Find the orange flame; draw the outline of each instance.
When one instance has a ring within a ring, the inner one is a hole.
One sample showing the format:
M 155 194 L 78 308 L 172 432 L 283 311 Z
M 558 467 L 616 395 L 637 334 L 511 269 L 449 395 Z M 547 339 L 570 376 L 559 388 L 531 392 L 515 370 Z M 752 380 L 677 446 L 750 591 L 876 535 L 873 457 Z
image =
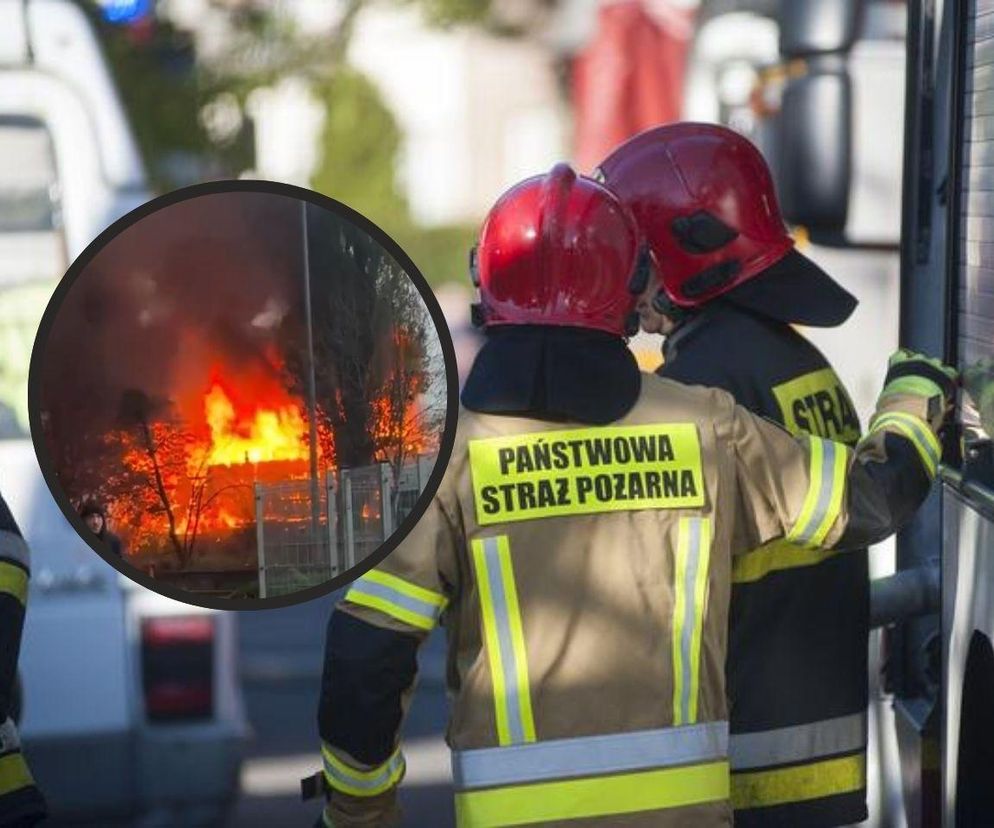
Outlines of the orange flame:
M 210 430 L 211 439 L 205 464 L 230 466 L 248 462 L 255 463 L 277 461 L 307 460 L 308 456 L 305 420 L 296 406 L 289 404 L 270 409 L 260 408 L 247 417 L 238 418 L 232 400 L 216 381 L 204 398 L 205 419 Z
M 176 421 L 150 423 L 151 443 L 134 429 L 117 433 L 126 474 L 138 474 L 142 482 L 129 497 L 114 498 L 113 508 L 118 527 L 125 528 L 130 549 L 167 551 L 169 522 L 155 483 L 154 463 L 173 511 L 173 527 L 181 542 L 195 536 L 198 551 L 218 545 L 225 555 L 253 548 L 238 537 L 251 529 L 255 516 L 254 483 L 280 483 L 308 477 L 308 423 L 301 400 L 286 388 L 272 368 L 275 358 L 265 366 L 241 366 L 236 370 L 214 364 L 202 383 L 189 383 L 186 394 L 178 395 Z M 373 435 L 379 456 L 390 457 L 393 452 L 408 458 L 437 449 L 437 436 L 425 425 L 418 381 L 409 383 L 403 396 L 389 393 L 391 383 L 373 403 Z M 336 466 L 335 433 L 323 416 L 317 422 L 319 469 Z M 381 506 L 374 502 L 365 502 L 360 511 L 363 520 L 379 519 Z M 227 538 L 233 539 L 233 545 L 223 546 Z

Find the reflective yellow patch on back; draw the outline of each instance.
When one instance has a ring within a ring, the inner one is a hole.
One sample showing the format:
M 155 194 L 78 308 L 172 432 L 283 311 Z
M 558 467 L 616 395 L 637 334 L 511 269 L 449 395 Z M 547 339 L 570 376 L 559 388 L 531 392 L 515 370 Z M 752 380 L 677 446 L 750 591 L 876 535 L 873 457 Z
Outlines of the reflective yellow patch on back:
M 778 403 L 786 428 L 793 434 L 807 433 L 853 445 L 860 438 L 860 426 L 852 401 L 833 369 L 829 367 L 808 373 L 772 388 L 772 392 Z
M 477 521 L 481 526 L 547 517 L 630 510 L 697 507 L 705 505 L 699 434 L 692 422 L 660 425 L 618 426 L 540 432 L 468 441 L 468 445 Z

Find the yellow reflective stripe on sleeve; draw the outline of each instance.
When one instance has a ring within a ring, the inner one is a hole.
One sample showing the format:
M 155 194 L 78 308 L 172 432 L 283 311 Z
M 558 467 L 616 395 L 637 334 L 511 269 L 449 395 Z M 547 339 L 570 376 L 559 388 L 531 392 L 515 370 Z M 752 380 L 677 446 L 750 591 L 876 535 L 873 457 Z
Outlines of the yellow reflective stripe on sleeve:
M 26 604 L 29 576 L 27 571 L 18 565 L 4 561 L 0 561 L 0 592 L 13 596 L 22 606 Z
M 485 647 L 492 680 L 498 744 L 502 746 L 535 741 L 536 737 L 531 702 L 526 652 L 517 593 L 507 535 L 473 540 L 472 544 L 473 562 L 478 588 Z
M 896 432 L 907 438 L 915 447 L 921 458 L 929 477 L 934 477 L 942 452 L 938 438 L 927 424 L 919 418 L 906 412 L 887 412 L 875 418 L 871 424 L 869 434 L 872 435 L 880 431 Z
M 678 523 L 674 581 L 674 610 L 672 646 L 673 672 L 674 678 L 673 717 L 675 726 L 694 723 L 697 717 L 701 639 L 706 599 L 710 544 L 710 521 L 702 518 L 681 518 Z
M 842 509 L 850 449 L 843 444 L 832 442 L 831 460 L 826 456 L 826 465 L 831 461 L 831 494 L 828 505 L 821 522 L 816 528 L 808 544 L 813 547 L 820 547 L 840 514 Z
M 814 512 L 821 493 L 824 466 L 823 453 L 823 440 L 812 436 L 808 440 L 809 452 L 809 483 L 798 519 L 786 536 L 787 542 L 793 542 L 812 521 Z
M 725 800 L 729 793 L 729 770 L 726 760 L 711 763 L 650 771 L 457 793 L 455 798 L 457 827 L 462 828 L 488 828 L 653 811 Z
M 942 389 L 933 381 L 924 377 L 909 375 L 895 379 L 888 383 L 881 392 L 880 399 L 892 396 L 903 394 L 929 398 L 942 395 Z
M 34 785 L 34 781 L 26 763 L 21 753 L 17 751 L 0 757 L 0 796 Z
M 412 583 L 394 575 L 376 569 L 372 569 L 356 580 L 345 596 L 346 601 L 378 610 L 402 622 L 424 630 L 430 630 L 434 628 L 442 611 L 448 602 L 445 596 Z
M 732 562 L 732 583 L 749 583 L 758 581 L 773 572 L 815 565 L 838 554 L 838 549 L 809 549 L 797 546 L 782 539 L 778 539 L 749 552 L 735 557 Z
M 857 791 L 866 786 L 866 756 L 862 754 L 832 759 L 773 770 L 738 772 L 731 774 L 731 795 L 733 807 L 737 810 L 772 806 L 787 803 L 804 801 Z
M 377 767 L 367 770 L 360 770 L 350 766 L 337 757 L 327 744 L 322 744 L 322 754 L 325 778 L 329 786 L 344 793 L 359 797 L 370 797 L 382 793 L 399 782 L 405 772 L 405 760 L 399 748 L 394 751 L 390 758 Z
M 810 457 L 809 472 L 809 484 L 799 516 L 785 537 L 786 542 L 815 549 L 821 545 L 840 513 L 844 494 L 849 450 L 845 445 L 810 435 L 808 441 Z

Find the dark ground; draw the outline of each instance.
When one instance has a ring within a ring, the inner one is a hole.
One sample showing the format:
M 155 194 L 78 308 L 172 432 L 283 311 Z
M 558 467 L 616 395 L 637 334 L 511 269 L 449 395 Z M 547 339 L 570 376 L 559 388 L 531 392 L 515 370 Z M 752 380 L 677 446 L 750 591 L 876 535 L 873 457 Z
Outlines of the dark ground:
M 319 803 L 299 801 L 299 779 L 318 770 L 320 761 L 316 720 L 316 707 L 326 622 L 334 602 L 329 597 L 288 608 L 240 613 L 240 651 L 246 710 L 254 735 L 249 745 L 242 773 L 242 793 L 229 821 L 231 828 L 237 826 L 312 825 L 320 809 Z M 400 791 L 405 826 L 441 828 L 454 825 L 448 751 L 442 740 L 447 713 L 444 685 L 444 637 L 436 632 L 423 647 L 419 659 L 421 667 L 418 688 L 404 727 L 404 743 L 409 770 Z

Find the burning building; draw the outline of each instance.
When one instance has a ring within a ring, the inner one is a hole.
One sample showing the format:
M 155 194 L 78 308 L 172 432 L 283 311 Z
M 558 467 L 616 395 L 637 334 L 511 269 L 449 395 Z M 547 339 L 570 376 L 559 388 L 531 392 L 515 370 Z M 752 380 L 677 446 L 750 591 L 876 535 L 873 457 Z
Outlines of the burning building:
M 383 461 L 393 463 L 436 448 L 445 406 L 432 401 L 434 328 L 414 284 L 375 239 L 335 213 L 269 192 L 239 191 L 198 196 L 161 208 L 123 229 L 80 270 L 53 317 L 33 382 L 45 441 L 58 482 L 73 505 L 92 498 L 104 502 L 132 554 L 176 566 L 238 567 L 254 559 L 254 484 L 308 478 L 315 470 Z

